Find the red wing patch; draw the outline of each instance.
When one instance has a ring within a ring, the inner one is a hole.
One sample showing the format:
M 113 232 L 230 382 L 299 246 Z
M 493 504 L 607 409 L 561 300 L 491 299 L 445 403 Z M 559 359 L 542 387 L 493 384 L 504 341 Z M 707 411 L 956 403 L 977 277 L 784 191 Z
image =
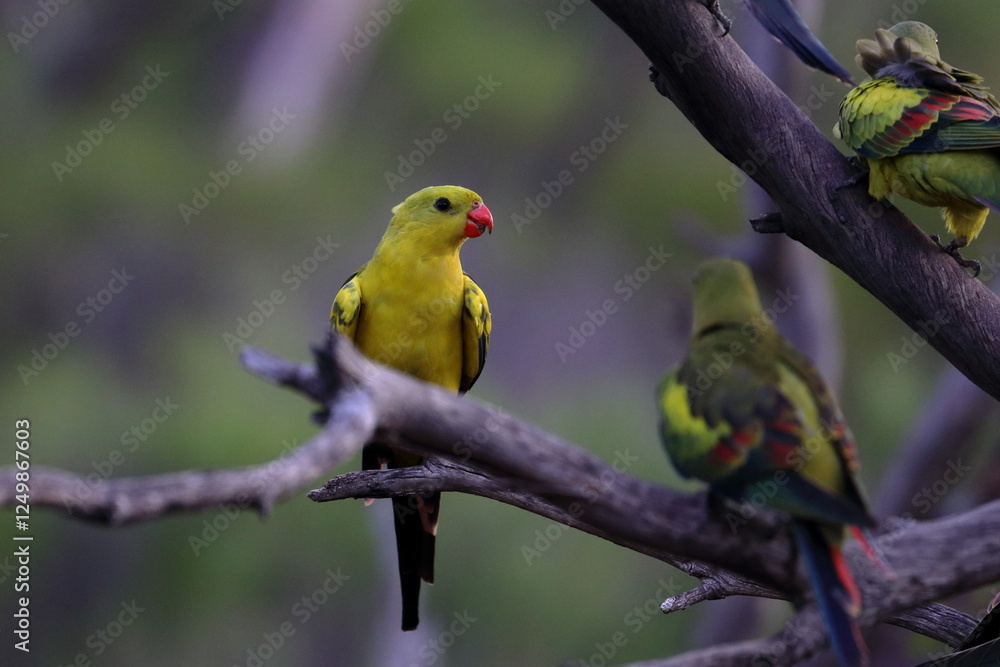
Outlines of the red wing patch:
M 742 455 L 739 447 L 735 445 L 731 438 L 727 436 L 720 439 L 712 450 L 710 456 L 713 462 L 725 465 L 727 465 L 739 460 Z
M 948 111 L 948 117 L 956 120 L 965 121 L 991 121 L 996 115 L 994 111 L 989 105 L 967 97 L 963 97 Z
M 740 460 L 746 456 L 746 451 L 754 447 L 760 442 L 761 428 L 755 425 L 747 425 L 747 426 L 719 439 L 711 454 L 713 459 L 720 464 L 730 464 Z

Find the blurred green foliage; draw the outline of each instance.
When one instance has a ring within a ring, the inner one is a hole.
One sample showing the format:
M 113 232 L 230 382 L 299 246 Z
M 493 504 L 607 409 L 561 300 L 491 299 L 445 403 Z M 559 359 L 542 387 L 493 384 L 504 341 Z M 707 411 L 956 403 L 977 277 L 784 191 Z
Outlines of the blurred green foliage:
M 591 5 L 582 3 L 563 23 L 549 24 L 558 2 L 407 2 L 349 59 L 342 50 L 389 3 L 241 3 L 184 2 L 161 5 L 106 2 L 63 4 L 29 40 L 1 50 L 0 284 L 4 294 L 2 423 L 31 419 L 33 463 L 116 477 L 264 462 L 314 434 L 309 403 L 246 375 L 223 336 L 268 310 L 245 341 L 300 360 L 325 331 L 329 304 L 341 282 L 369 257 L 396 203 L 423 186 L 455 182 L 481 192 L 496 217 L 496 234 L 467 244 L 463 262 L 491 298 L 495 331 L 489 362 L 473 394 L 611 459 L 622 449 L 639 458 L 631 473 L 685 489 L 659 452 L 652 395 L 663 369 L 681 356 L 688 325 L 688 277 L 697 259 L 721 237 L 748 235 L 741 197 L 719 195 L 735 172 L 649 84 L 643 54 Z M 265 518 L 230 508 L 119 529 L 97 528 L 40 510 L 32 515 L 32 653 L 28 664 L 70 665 L 80 655 L 93 664 L 555 665 L 563 661 L 603 664 L 599 648 L 620 631 L 627 638 L 608 665 L 669 655 L 690 646 L 695 621 L 711 625 L 713 604 L 665 618 L 634 610 L 695 583 L 668 566 L 494 502 L 454 494 L 445 497 L 438 548 L 438 585 L 425 591 L 422 631 L 399 639 L 396 583 L 384 503 L 311 504 L 302 492 Z M 844 354 L 842 400 L 859 442 L 869 489 L 877 484 L 944 364 L 928 347 L 894 372 L 887 358 L 911 332 L 843 275 L 833 275 Z M 994 3 L 909 2 L 940 34 L 944 58 L 998 82 L 1000 63 L 992 54 L 1000 12 Z M 829 10 L 819 34 L 841 62 L 851 63 L 855 42 L 893 12 L 894 3 L 844 0 Z M 320 94 L 273 101 L 295 117 L 248 161 L 247 137 L 265 138 L 273 107 L 257 103 L 278 89 Z M 561 358 L 556 347 L 609 298 L 617 310 L 580 349 Z M 385 177 L 437 129 L 447 136 L 394 191 Z M 672 258 L 626 299 L 614 286 L 642 265 L 652 245 Z M 812 118 L 828 135 L 844 88 L 811 72 L 807 83 L 835 91 Z M 35 376 L 18 372 L 72 322 L 80 328 Z M 37 2 L 16 2 L 2 8 L 8 39 L 40 10 Z M 335 592 L 303 620 L 301 599 L 323 591 L 331 573 L 344 575 Z M 592 160 L 580 154 L 613 121 L 628 126 Z M 132 601 L 142 610 L 110 643 L 100 639 Z M 325 22 L 330 34 L 314 44 L 285 28 Z M 90 140 L 91 151 L 58 177 L 52 164 Z M 993 219 L 973 251 L 989 257 L 1000 244 Z M 905 208 L 927 232 L 942 232 L 935 212 Z M 115 269 L 135 276 L 119 293 L 102 296 Z M 316 56 L 269 70 L 264 44 L 277 62 L 290 53 Z M 163 422 L 149 422 L 159 398 L 178 406 Z M 329 258 L 308 264 L 321 239 L 338 245 Z M 554 198 L 546 187 L 566 169 L 573 178 Z M 208 204 L 186 220 L 180 206 L 196 202 L 199 190 Z M 771 626 L 787 616 L 788 605 L 767 605 Z M 741 7 L 730 5 L 740 35 L 751 19 Z M 139 94 L 149 66 L 168 73 Z M 145 422 L 156 427 L 137 443 L 126 434 Z M 500 83 L 484 97 L 475 97 L 482 76 Z M 99 312 L 81 304 L 111 296 Z M 477 620 L 455 627 L 455 613 Z M 220 178 L 233 159 L 240 171 Z M 113 132 L 93 134 L 110 118 Z

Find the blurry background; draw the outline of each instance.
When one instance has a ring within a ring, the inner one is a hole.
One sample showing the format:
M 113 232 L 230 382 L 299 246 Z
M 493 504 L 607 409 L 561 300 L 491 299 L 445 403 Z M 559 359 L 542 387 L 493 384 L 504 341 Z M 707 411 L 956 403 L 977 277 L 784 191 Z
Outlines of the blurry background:
M 689 275 L 707 254 L 734 253 L 757 262 L 765 304 L 799 295 L 777 320 L 837 383 L 865 465 L 862 475 L 877 505 L 921 520 L 979 503 L 997 488 L 997 410 L 866 292 L 790 241 L 752 235 L 745 219 L 766 209 L 752 183 L 714 151 L 649 83 L 643 54 L 589 3 L 324 0 L 67 3 L 28 1 L 3 3 L 0 243 L 2 424 L 30 417 L 33 461 L 100 478 L 265 462 L 312 436 L 311 403 L 254 379 L 239 368 L 234 352 L 241 340 L 299 360 L 325 333 L 330 302 L 343 280 L 371 255 L 395 204 L 420 187 L 453 182 L 479 191 L 495 215 L 495 233 L 466 244 L 462 262 L 489 296 L 495 325 L 489 362 L 472 394 L 612 460 L 625 451 L 635 459 L 628 472 L 669 485 L 698 488 L 677 479 L 659 449 L 653 391 L 665 368 L 681 358 L 689 325 Z M 190 665 L 497 665 L 616 664 L 665 656 L 740 632 L 754 636 L 776 628 L 791 612 L 787 603 L 755 603 L 750 614 L 726 600 L 662 618 L 658 602 L 696 583 L 661 563 L 492 501 L 450 494 L 443 499 L 436 586 L 425 589 L 419 632 L 399 633 L 398 589 L 387 502 L 312 504 L 304 491 L 265 518 L 231 508 L 116 529 L 95 527 L 42 511 L 32 514 L 32 653 L 16 664 Z M 936 27 L 945 60 L 999 82 L 1000 66 L 994 51 L 1000 7 L 991 2 L 841 0 L 822 14 L 816 3 L 803 3 L 810 25 L 852 72 L 855 40 L 907 17 Z M 738 41 L 765 64 L 828 136 L 846 86 L 800 66 L 788 51 L 772 49 L 741 4 L 729 2 Z M 879 499 L 915 438 L 955 414 L 949 400 L 969 410 L 961 452 L 922 467 L 927 483 Z M 13 589 L 9 555 L 0 555 L 1 655 L 9 655 Z M 982 259 L 991 280 L 1000 243 L 995 218 L 968 255 Z M 915 658 L 942 647 L 891 630 L 884 641 Z M 927 232 L 944 233 L 936 211 L 902 205 Z M 979 614 L 991 590 L 950 602 Z M 957 483 L 942 481 L 956 457 L 972 469 Z M 13 513 L 4 512 L 0 534 L 9 534 Z

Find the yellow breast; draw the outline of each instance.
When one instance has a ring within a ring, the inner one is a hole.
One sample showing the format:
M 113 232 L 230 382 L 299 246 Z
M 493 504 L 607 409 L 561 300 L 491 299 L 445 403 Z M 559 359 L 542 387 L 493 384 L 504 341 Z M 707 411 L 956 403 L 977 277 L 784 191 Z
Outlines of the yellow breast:
M 363 302 L 355 343 L 365 355 L 381 363 L 457 392 L 461 378 L 462 362 L 461 313 L 464 283 L 461 267 L 456 254 L 425 257 L 374 257 L 359 277 Z

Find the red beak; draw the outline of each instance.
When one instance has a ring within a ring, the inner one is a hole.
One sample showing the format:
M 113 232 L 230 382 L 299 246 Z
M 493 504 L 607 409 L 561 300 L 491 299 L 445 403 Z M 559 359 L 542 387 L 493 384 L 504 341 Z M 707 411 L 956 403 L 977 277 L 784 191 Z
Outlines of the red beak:
M 475 201 L 470 211 L 467 216 L 467 221 L 464 234 L 466 237 L 473 238 L 480 236 L 485 231 L 491 233 L 493 226 L 493 218 L 491 212 L 483 202 Z

